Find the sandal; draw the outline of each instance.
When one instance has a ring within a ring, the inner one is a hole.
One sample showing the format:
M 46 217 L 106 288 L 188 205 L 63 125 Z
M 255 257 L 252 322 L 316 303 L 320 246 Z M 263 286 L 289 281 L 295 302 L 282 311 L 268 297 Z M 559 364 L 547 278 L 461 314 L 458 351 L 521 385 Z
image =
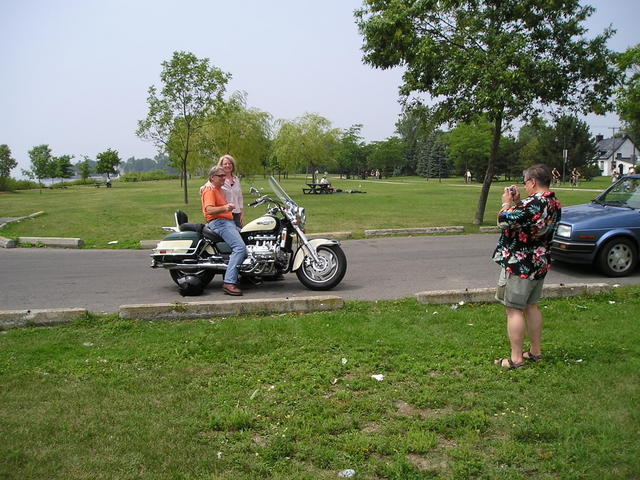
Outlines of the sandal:
M 542 355 L 535 355 L 528 351 L 523 354 L 523 358 L 528 361 L 535 362 L 542 360 Z
M 526 363 L 522 362 L 517 363 L 512 361 L 511 358 L 502 358 L 494 361 L 494 365 L 498 366 L 502 368 L 510 370 L 515 369 L 521 368 Z M 505 360 L 508 362 L 507 365 L 504 364 Z

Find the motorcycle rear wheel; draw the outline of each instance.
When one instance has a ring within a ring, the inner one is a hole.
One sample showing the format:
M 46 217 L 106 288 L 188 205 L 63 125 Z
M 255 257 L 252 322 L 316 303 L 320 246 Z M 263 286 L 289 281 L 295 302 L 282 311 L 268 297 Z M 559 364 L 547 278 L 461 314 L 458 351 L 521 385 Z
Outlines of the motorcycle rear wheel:
M 179 285 L 178 280 L 183 277 L 189 275 L 195 276 L 199 278 L 202 283 L 203 287 L 205 287 L 211 282 L 215 275 L 214 271 L 208 269 L 194 270 L 181 270 L 173 269 L 168 271 L 169 272 L 174 282 Z
M 345 275 L 347 267 L 347 262 L 345 254 L 339 245 L 322 245 L 316 248 L 317 254 L 321 260 L 321 264 L 315 265 L 311 257 L 306 257 L 299 268 L 295 271 L 300 282 L 306 287 L 311 290 L 328 290 L 333 288 L 339 284 Z

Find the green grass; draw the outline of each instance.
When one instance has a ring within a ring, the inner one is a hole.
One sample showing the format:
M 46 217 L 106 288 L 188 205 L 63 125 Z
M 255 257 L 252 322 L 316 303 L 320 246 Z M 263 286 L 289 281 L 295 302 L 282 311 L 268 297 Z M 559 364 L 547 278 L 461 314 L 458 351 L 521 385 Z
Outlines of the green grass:
M 140 182 L 115 182 L 112 189 L 78 185 L 64 189 L 20 191 L 0 195 L 0 217 L 19 217 L 43 210 L 45 214 L 36 218 L 5 226 L 0 232 L 3 237 L 16 239 L 21 236 L 76 237 L 84 240 L 86 248 L 137 248 L 140 240 L 162 238 L 164 234 L 159 227 L 173 225 L 173 210 L 180 208 L 187 212 L 192 221 L 202 221 L 198 188 L 204 182 L 200 179 L 190 179 L 189 205 L 183 205 L 179 180 Z M 334 187 L 345 190 L 362 190 L 366 194 L 303 195 L 304 176 L 294 176 L 282 181 L 283 188 L 307 210 L 307 231 L 311 233 L 349 231 L 357 238 L 362 237 L 365 229 L 463 225 L 467 233 L 478 232 L 478 227 L 472 224 L 480 192 L 480 184 L 465 185 L 460 178 L 426 180 L 418 177 L 397 177 L 380 180 L 361 180 L 331 179 Z M 592 199 L 596 194 L 588 189 L 603 189 L 611 183 L 608 178 L 600 178 L 590 182 L 585 182 L 575 189 L 568 188 L 557 191 L 563 205 L 582 203 Z M 485 225 L 493 225 L 495 214 L 505 182 L 495 182 L 492 187 L 484 218 Z M 246 205 L 251 199 L 247 192 L 252 185 L 270 192 L 266 181 L 261 176 L 242 180 Z M 264 207 L 245 208 L 247 219 L 252 219 L 264 213 Z
M 333 479 L 341 469 L 356 469 L 356 479 L 627 479 L 640 477 L 639 406 L 640 394 L 640 287 L 624 287 L 606 295 L 543 301 L 545 360 L 516 371 L 502 371 L 490 362 L 508 352 L 502 307 L 495 304 L 467 304 L 459 307 L 420 305 L 412 299 L 378 302 L 349 302 L 342 312 L 220 318 L 180 322 L 121 321 L 115 317 L 91 316 L 80 322 L 55 327 L 12 330 L 0 335 L 0 479 Z M 384 374 L 380 383 L 371 374 Z

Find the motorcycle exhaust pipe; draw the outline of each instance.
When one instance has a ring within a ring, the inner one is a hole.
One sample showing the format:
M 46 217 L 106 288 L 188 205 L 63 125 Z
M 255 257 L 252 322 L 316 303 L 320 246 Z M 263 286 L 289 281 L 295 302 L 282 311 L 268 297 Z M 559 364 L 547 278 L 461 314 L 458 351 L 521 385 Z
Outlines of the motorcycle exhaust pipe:
M 156 268 L 161 267 L 167 269 L 194 270 L 210 269 L 221 270 L 227 270 L 227 264 L 190 264 L 168 263 L 163 263 L 158 265 L 152 265 L 152 268 Z

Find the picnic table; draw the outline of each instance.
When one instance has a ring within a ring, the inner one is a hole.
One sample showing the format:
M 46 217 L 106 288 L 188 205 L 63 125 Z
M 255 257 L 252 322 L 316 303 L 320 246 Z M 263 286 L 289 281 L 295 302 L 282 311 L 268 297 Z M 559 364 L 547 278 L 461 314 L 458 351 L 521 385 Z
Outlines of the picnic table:
M 303 194 L 328 194 L 333 193 L 334 189 L 330 184 L 326 183 L 307 183 L 307 188 L 302 188 Z

